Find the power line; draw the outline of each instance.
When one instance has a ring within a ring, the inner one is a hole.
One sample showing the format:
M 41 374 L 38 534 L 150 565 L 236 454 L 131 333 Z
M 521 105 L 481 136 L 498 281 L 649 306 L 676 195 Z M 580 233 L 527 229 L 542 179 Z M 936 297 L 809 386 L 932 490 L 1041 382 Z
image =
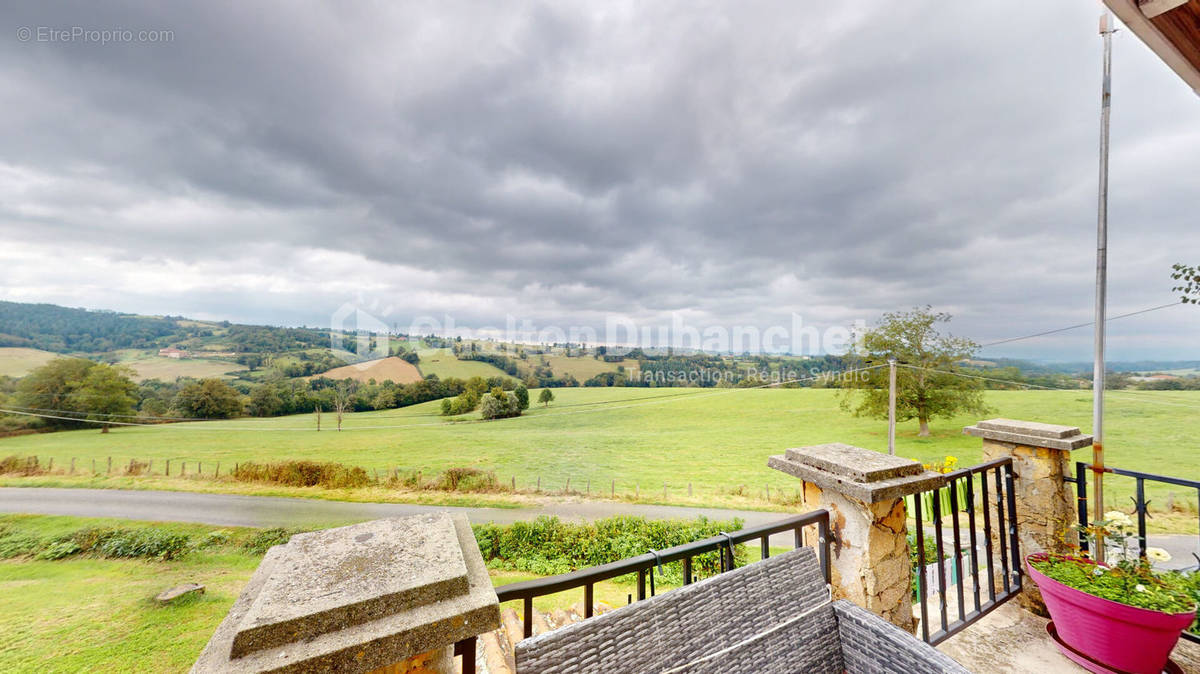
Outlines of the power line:
M 1069 392 L 1079 392 L 1085 389 L 1054 387 L 981 376 L 946 370 L 917 366 L 908 364 L 898 363 L 898 366 L 916 370 L 923 370 L 956 376 L 1045 390 Z M 1106 390 L 1107 395 L 1120 397 L 1127 395 L 1126 399 L 1147 403 L 1196 409 L 1200 409 L 1200 406 L 1174 401 L 1148 399 L 1133 392 Z
M 1095 321 L 1086 322 L 1061 328 L 1041 332 L 1023 336 L 1005 339 L 984 344 L 979 347 L 984 348 L 1058 333 L 1094 325 Z M 1174 306 L 1178 306 L 1182 303 L 1176 302 L 1170 303 L 1106 318 L 1106 322 L 1160 310 Z

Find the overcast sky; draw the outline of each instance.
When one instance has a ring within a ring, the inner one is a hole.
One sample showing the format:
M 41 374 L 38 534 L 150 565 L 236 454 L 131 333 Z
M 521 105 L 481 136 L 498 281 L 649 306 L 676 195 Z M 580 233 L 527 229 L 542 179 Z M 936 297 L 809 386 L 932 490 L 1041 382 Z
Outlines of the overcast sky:
M 647 325 L 669 324 L 673 312 L 692 326 L 790 325 L 792 313 L 820 327 L 876 320 L 881 312 L 926 304 L 955 315 L 951 331 L 983 343 L 1091 320 L 1093 295 L 1100 69 L 1099 4 L 1090 0 L 1044 3 L 1025 15 L 1011 2 L 503 2 L 439 2 L 421 3 L 6 3 L 0 11 L 0 299 L 260 323 L 323 325 L 347 301 L 403 327 L 419 315 L 451 316 L 459 326 L 503 325 L 508 315 L 537 325 L 602 325 L 613 314 Z M 1115 37 L 1110 228 L 1110 311 L 1114 314 L 1172 302 L 1170 263 L 1199 263 L 1200 99 L 1126 30 Z M 1180 306 L 1113 323 L 1112 357 L 1200 358 L 1200 308 Z M 986 354 L 1085 360 L 1090 358 L 1090 330 L 987 349 Z M 50 35 L 48 30 L 131 30 L 133 40 L 107 44 Z M 140 40 L 140 31 L 172 31 L 168 39 Z

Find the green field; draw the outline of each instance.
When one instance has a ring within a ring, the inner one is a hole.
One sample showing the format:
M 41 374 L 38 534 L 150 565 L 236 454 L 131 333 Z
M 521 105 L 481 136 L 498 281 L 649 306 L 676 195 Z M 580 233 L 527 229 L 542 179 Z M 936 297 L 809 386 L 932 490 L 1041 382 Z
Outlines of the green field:
M 113 559 L 84 554 L 54 561 L 17 557 L 0 561 L 0 672 L 182 672 L 188 670 L 253 573 L 262 557 L 241 547 L 260 530 L 202 525 L 52 516 L 0 515 L 0 532 L 7 527 L 46 540 L 88 527 L 140 529 L 152 528 L 190 536 L 194 543 L 218 534 L 227 542 L 193 549 L 175 560 Z M 595 600 L 614 606 L 623 605 L 636 586 L 628 582 L 603 581 L 595 585 Z M 205 585 L 205 594 L 162 607 L 152 600 L 162 590 L 188 581 Z M 540 611 L 563 609 L 582 601 L 581 589 L 538 598 L 534 606 Z M 500 585 L 536 578 L 529 574 L 491 570 L 493 584 Z M 755 546 L 747 546 L 750 560 L 758 558 Z M 660 591 L 672 585 L 659 582 Z M 518 603 L 507 604 L 519 610 Z
M 488 363 L 477 361 L 466 361 L 460 360 L 448 349 L 418 348 L 417 352 L 420 357 L 420 361 L 417 365 L 423 376 L 436 375 L 441 379 L 453 378 L 467 379 L 474 376 L 480 376 L 486 378 L 498 376 L 503 378 L 508 376 L 505 372 Z
M 185 358 L 179 359 L 162 357 L 150 352 L 130 349 L 113 352 L 119 358 L 117 363 L 131 368 L 135 373 L 134 379 L 138 381 L 153 379 L 172 381 L 180 377 L 209 378 L 224 378 L 227 373 L 242 371 L 247 368 L 231 361 L 200 358 Z
M 18 347 L 0 347 L 0 376 L 20 377 L 45 364 L 59 355 L 54 353 L 37 349 Z
M 820 389 L 686 389 L 554 388 L 556 400 L 547 410 L 536 404 L 521 417 L 489 422 L 455 422 L 439 416 L 437 401 L 402 409 L 346 415 L 343 432 L 332 431 L 331 415 L 325 415 L 324 431 L 317 433 L 312 415 L 120 428 L 103 435 L 94 429 L 0 438 L 0 454 L 53 458 L 60 469 L 75 457 L 82 471 L 94 459 L 104 466 L 109 455 L 118 466 L 132 459 L 154 459 L 157 472 L 167 458 L 230 465 L 247 460 L 298 459 L 337 461 L 383 472 L 395 467 L 432 472 L 459 465 L 493 469 L 504 483 L 514 476 L 520 488 L 540 480 L 544 491 L 560 489 L 569 477 L 575 490 L 590 482 L 593 492 L 608 492 L 614 479 L 619 493 L 661 502 L 664 482 L 668 487 L 667 502 L 682 501 L 690 483 L 699 502 L 721 503 L 730 490 L 795 489 L 797 481 L 766 467 L 766 458 L 787 448 L 829 442 L 840 442 L 886 451 L 886 422 L 852 417 L 839 409 L 835 391 Z M 1107 459 L 1114 466 L 1200 480 L 1200 392 L 1116 392 L 1108 396 Z M 985 397 L 997 416 L 1079 426 L 1088 432 L 1091 415 L 1090 391 L 989 391 Z M 928 462 L 955 455 L 963 467 L 980 459 L 980 440 L 962 434 L 962 428 L 978 420 L 974 415 L 932 422 L 933 437 L 919 439 L 915 421 L 899 424 L 898 454 Z M 1108 481 L 1111 499 L 1126 505 L 1133 481 L 1113 476 Z M 1163 508 L 1172 490 L 1148 484 L 1154 507 Z M 1175 503 L 1195 509 L 1195 494 L 1175 489 Z M 1087 450 L 1074 454 L 1079 459 L 1091 458 Z
M 57 561 L 20 559 L 0 561 L 0 635 L 0 670 L 8 672 L 67 672 L 90 671 L 137 672 L 186 672 L 259 563 L 259 557 L 234 551 L 204 554 L 190 554 L 179 560 L 168 562 L 80 557 Z M 55 517 L 6 516 L 0 518 L 0 526 L 18 522 L 48 537 L 85 525 L 142 527 L 147 523 Z M 206 593 L 196 600 L 164 607 L 157 606 L 151 598 L 162 590 L 185 581 L 206 584 Z M 199 534 L 216 529 L 197 525 L 166 524 L 160 525 L 182 533 Z
M 568 357 L 564 355 L 529 355 L 528 360 L 521 363 L 531 368 L 541 363 L 543 358 L 550 367 L 555 375 L 561 377 L 567 374 L 571 374 L 581 383 L 599 374 L 607 372 L 616 372 L 619 365 L 624 365 L 627 370 L 637 367 L 637 360 L 628 360 L 620 363 L 608 362 L 588 356 L 578 357 Z

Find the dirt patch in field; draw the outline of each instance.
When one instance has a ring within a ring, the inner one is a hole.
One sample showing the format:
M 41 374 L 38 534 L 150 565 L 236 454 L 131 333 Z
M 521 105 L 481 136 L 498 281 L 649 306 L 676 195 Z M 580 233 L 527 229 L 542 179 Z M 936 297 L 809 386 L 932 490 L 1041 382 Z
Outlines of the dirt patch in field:
M 377 382 L 388 380 L 398 383 L 406 384 L 421 381 L 423 377 L 417 367 L 398 357 L 390 357 L 341 367 L 330 370 L 320 375 L 316 375 L 338 380 L 348 378 L 364 383 L 374 378 Z

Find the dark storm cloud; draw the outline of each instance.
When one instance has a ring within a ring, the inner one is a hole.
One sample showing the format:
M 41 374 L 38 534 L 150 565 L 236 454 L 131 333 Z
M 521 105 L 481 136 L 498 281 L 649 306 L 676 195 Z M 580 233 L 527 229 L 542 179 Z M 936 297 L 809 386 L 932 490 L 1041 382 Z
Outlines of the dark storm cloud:
M 1024 15 L 1007 3 L 444 3 L 201 3 L 155 6 L 126 3 L 28 3 L 4 8 L 0 48 L 0 229 L 11 244 L 0 279 L 5 298 L 319 325 L 342 302 L 361 297 L 392 307 L 388 321 L 451 312 L 459 323 L 502 325 L 507 314 L 561 324 L 601 324 L 607 311 L 660 323 L 679 310 L 704 323 L 770 325 L 801 313 L 809 323 L 833 324 L 927 302 L 957 314 L 956 331 L 987 340 L 1088 320 L 1093 263 L 1099 46 L 1092 3 L 1061 3 Z M 1114 111 L 1112 279 L 1114 309 L 1137 309 L 1169 301 L 1169 263 L 1200 257 L 1193 229 L 1200 102 L 1132 36 L 1119 38 Z M 17 39 L 19 27 L 173 30 L 170 42 L 109 44 Z M 1188 355 L 1200 320 L 1150 316 L 1136 324 L 1160 354 Z M 1042 343 L 1045 355 L 1087 357 L 1085 337 Z M 50 261 L 80 256 L 68 271 Z

